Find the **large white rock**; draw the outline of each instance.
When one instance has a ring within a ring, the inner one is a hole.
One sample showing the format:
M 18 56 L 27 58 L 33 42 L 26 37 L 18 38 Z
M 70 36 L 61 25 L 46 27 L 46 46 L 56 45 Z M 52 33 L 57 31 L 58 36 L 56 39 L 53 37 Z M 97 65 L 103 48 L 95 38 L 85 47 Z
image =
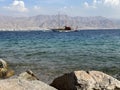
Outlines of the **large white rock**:
M 0 90 L 58 90 L 42 82 L 37 80 L 31 81 L 30 81 L 23 79 L 6 79 L 4 80 L 0 80 Z
M 98 71 L 74 71 L 74 72 L 66 74 L 62 76 L 55 79 L 51 84 L 51 86 L 52 86 L 60 90 L 120 90 L 120 81 L 119 81 L 116 79 L 108 75 Z

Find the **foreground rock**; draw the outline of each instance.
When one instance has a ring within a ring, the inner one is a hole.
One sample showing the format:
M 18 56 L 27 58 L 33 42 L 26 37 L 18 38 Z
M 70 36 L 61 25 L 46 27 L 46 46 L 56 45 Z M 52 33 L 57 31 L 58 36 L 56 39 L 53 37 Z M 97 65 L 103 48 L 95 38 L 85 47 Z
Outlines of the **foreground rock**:
M 39 80 L 39 78 L 30 70 L 26 70 L 28 71 L 22 73 L 17 77 L 20 79 L 31 80 L 29 81 L 35 80 Z
M 56 90 L 56 89 L 40 81 L 34 80 L 35 81 L 30 81 L 22 79 L 7 79 L 3 80 L 0 80 L 0 90 Z
M 18 76 L 14 77 L 9 78 L 11 79 L 6 79 L 0 80 L 0 90 L 58 90 L 40 81 L 37 80 L 39 80 L 31 70 L 29 70 L 27 71 L 22 73 L 17 77 Z
M 58 89 L 59 90 L 120 90 L 120 81 L 119 81 L 116 79 L 108 75 L 98 71 L 75 71 L 76 72 L 69 73 L 55 79 L 51 84 L 51 86 L 52 86 Z
M 0 90 L 58 90 L 40 81 L 37 80 L 39 80 L 31 70 L 29 70 L 27 71 L 22 73 L 17 77 L 13 77 L 10 79 L 8 79 L 0 80 Z

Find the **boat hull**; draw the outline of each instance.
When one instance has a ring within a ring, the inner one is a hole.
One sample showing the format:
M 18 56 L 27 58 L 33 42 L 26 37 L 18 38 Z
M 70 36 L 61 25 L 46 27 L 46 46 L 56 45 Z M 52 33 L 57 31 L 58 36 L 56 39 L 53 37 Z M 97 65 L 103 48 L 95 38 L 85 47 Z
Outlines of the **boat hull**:
M 78 30 L 70 30 L 58 29 L 52 29 L 53 32 L 76 32 Z

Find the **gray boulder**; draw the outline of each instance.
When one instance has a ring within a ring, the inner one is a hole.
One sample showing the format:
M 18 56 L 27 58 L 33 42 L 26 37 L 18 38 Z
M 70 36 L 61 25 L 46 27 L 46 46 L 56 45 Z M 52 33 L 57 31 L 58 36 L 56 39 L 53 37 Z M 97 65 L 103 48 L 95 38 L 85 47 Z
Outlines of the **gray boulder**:
M 42 82 L 37 80 L 31 81 L 30 81 L 23 79 L 6 79 L 4 80 L 0 80 L 0 90 L 58 90 Z
M 103 73 L 104 72 L 94 71 L 75 71 L 71 73 L 68 73 L 55 79 L 50 85 L 58 89 L 59 90 L 120 90 L 120 81 L 119 81 L 116 79 L 108 75 Z
M 39 80 L 39 79 L 31 70 L 27 70 L 27 71 L 20 74 L 19 74 L 18 78 L 20 79 L 31 80 L 29 81 L 35 80 Z
M 30 70 L 27 71 L 22 73 L 17 77 L 18 76 L 12 77 L 9 79 L 0 80 L 0 90 L 58 90 L 40 81 L 39 80 L 35 74 Z

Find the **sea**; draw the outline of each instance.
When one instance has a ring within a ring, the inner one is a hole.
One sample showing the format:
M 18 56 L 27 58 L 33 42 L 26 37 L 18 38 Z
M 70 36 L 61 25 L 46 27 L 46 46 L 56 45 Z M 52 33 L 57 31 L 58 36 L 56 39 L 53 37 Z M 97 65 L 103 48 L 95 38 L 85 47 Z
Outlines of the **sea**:
M 15 70 L 15 74 L 18 75 L 23 72 L 27 70 L 32 70 L 37 77 L 42 81 L 43 81 L 47 83 L 51 83 L 53 79 L 64 74 L 65 73 L 69 73 L 73 71 L 83 70 L 87 71 L 92 70 L 98 70 L 113 76 L 114 77 L 120 80 L 120 30 L 81 30 L 77 32 L 55 32 L 49 31 L 45 32 L 41 31 L 0 31 L 0 57 L 8 62 L 9 68 Z

